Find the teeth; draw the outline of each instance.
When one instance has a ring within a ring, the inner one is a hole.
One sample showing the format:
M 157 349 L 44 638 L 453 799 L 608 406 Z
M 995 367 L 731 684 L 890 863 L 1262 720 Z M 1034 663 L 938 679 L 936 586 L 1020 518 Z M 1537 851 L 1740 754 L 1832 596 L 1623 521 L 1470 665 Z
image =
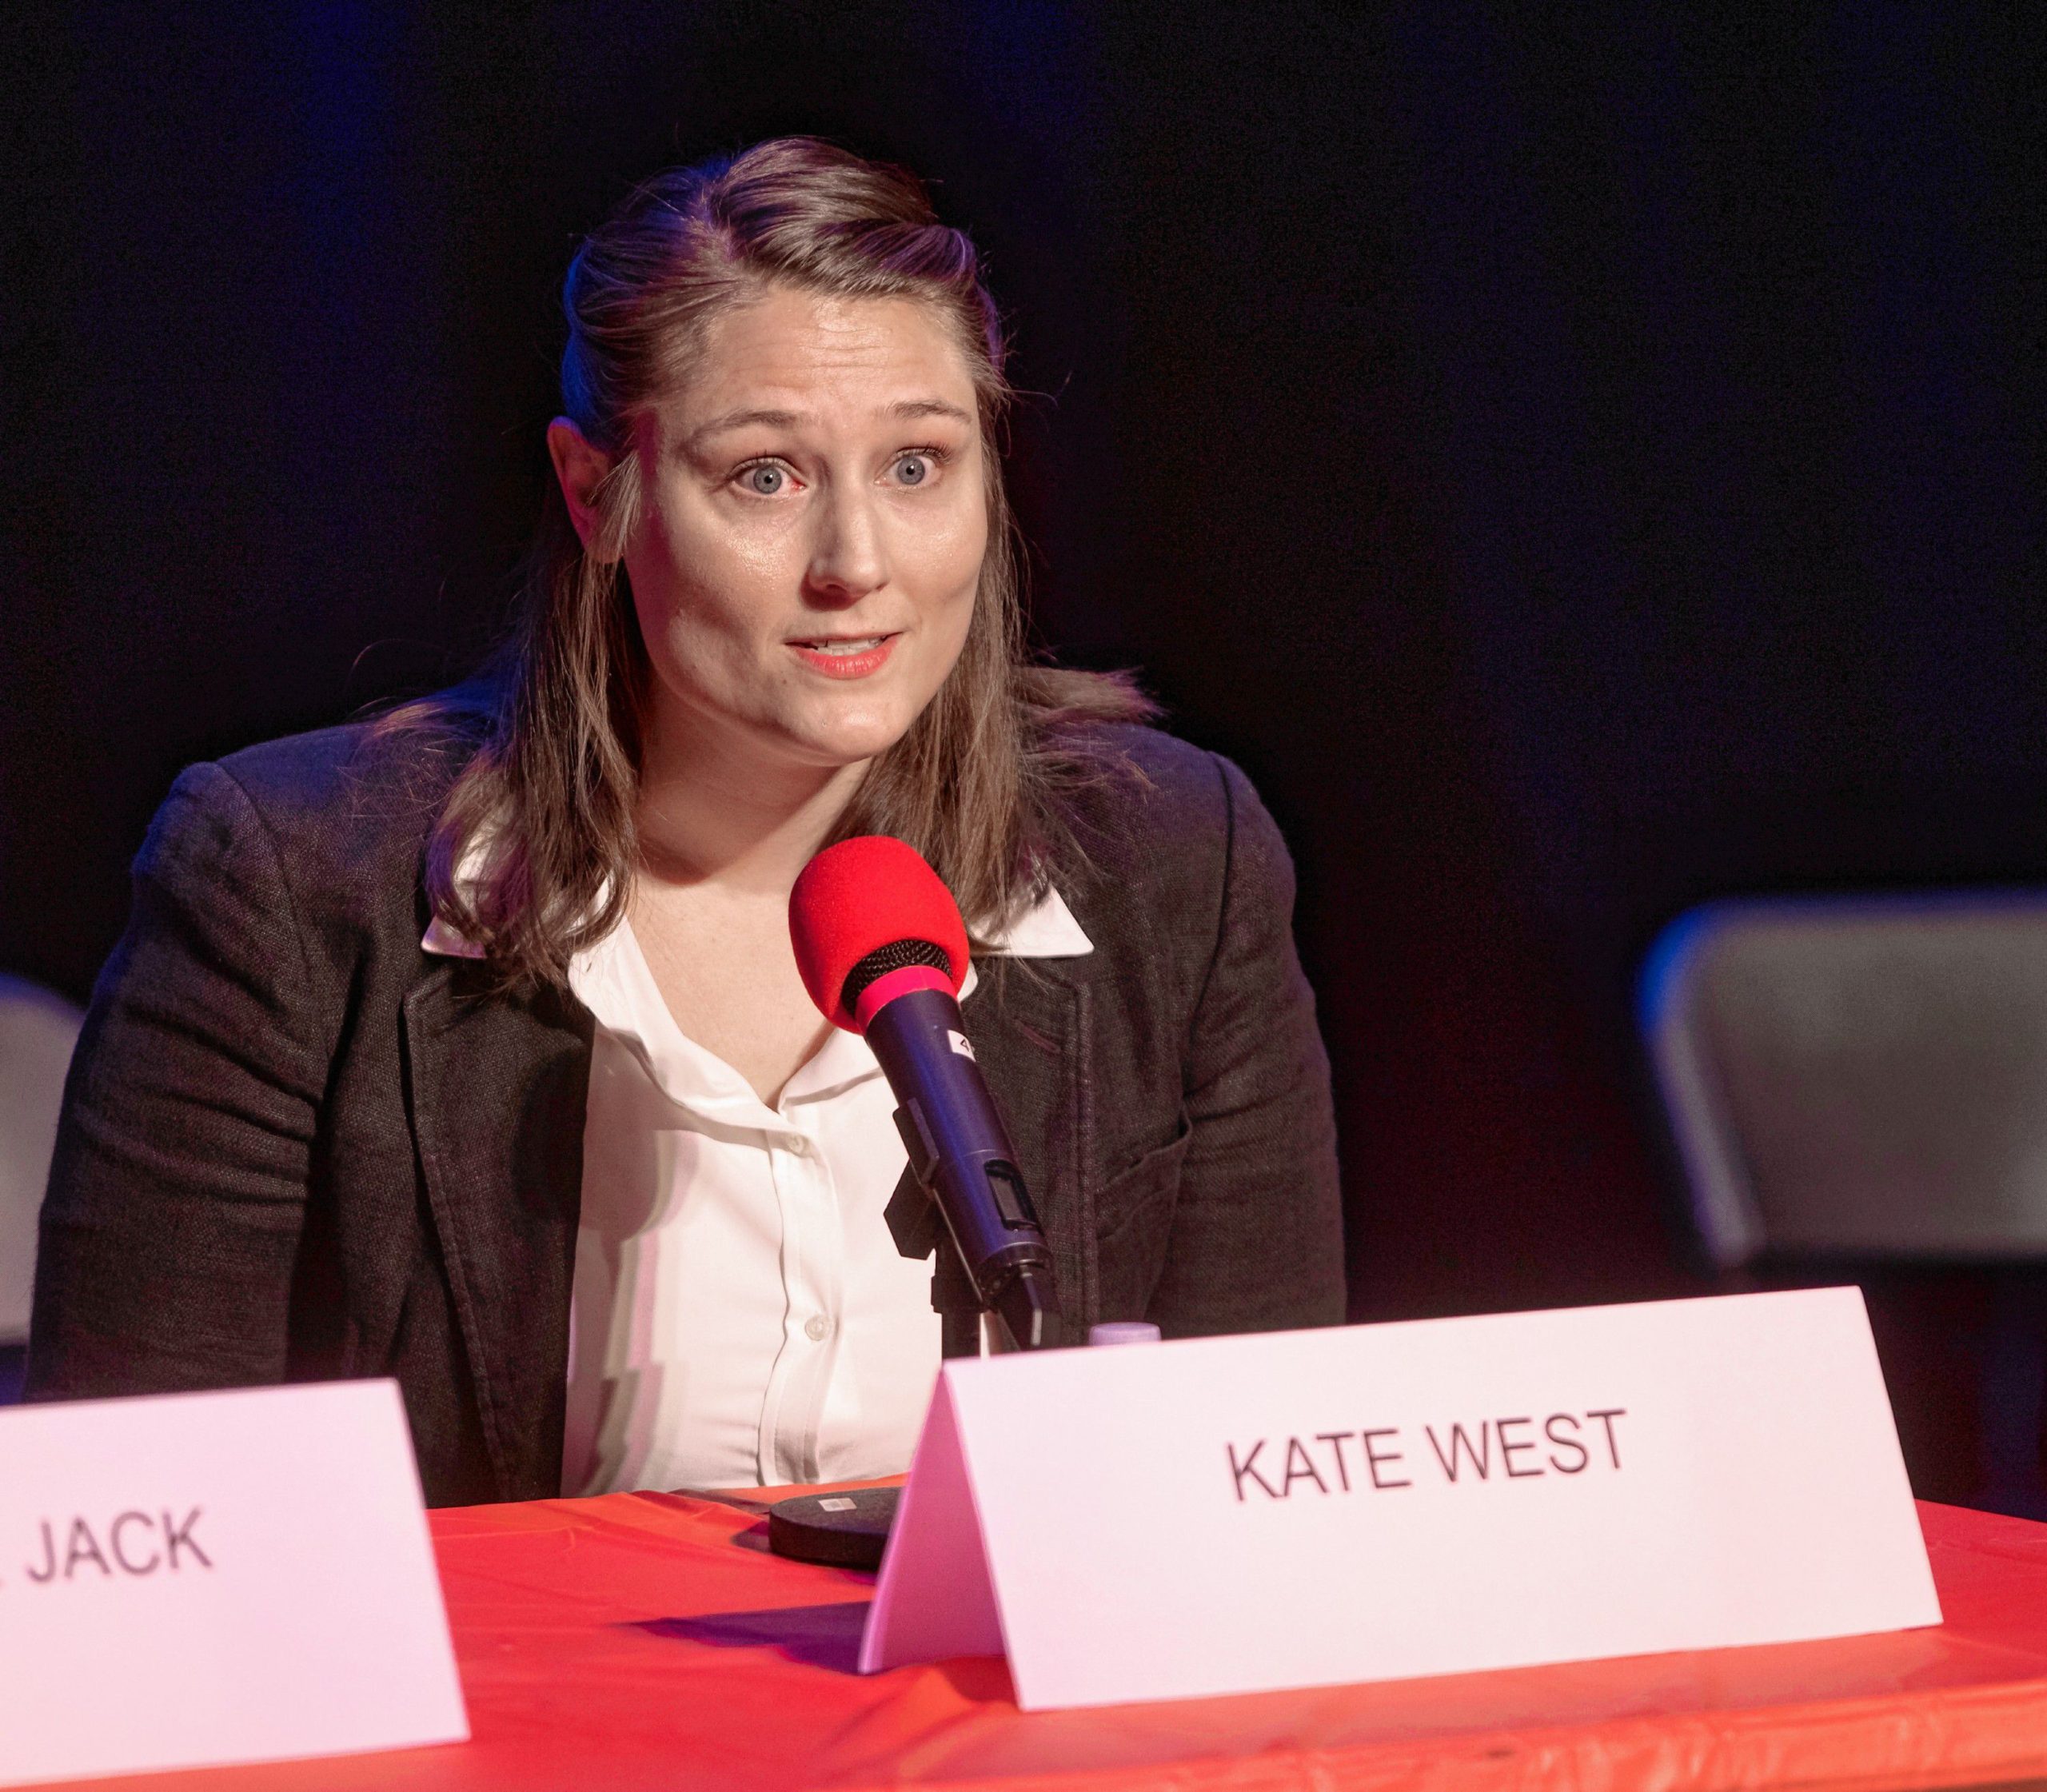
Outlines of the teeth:
M 879 646 L 884 637 L 875 637 L 850 640 L 836 640 L 812 641 L 800 644 L 812 650 L 832 655 L 851 655 L 870 650 Z

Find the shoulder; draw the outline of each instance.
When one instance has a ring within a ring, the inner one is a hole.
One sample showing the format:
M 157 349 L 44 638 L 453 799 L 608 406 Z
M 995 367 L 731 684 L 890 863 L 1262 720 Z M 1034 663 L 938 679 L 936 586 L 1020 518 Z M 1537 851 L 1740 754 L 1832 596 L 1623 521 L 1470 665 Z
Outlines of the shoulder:
M 221 876 L 275 881 L 309 914 L 389 908 L 396 925 L 411 924 L 423 848 L 450 784 L 473 747 L 446 731 L 397 728 L 365 721 L 282 738 L 188 767 L 178 778 L 153 823 L 137 868 L 145 875 L 209 861 Z
M 1063 805 L 1074 860 L 1054 876 L 1091 936 L 1127 943 L 1131 950 L 1205 960 L 1223 928 L 1259 916 L 1283 928 L 1291 916 L 1295 885 L 1291 861 L 1278 828 L 1247 776 L 1230 760 L 1154 728 L 1118 724 L 1090 731 L 1090 773 L 1075 783 Z
M 1247 775 L 1229 759 L 1153 728 L 1117 723 L 1091 729 L 1086 744 L 1094 769 L 1069 792 L 1063 806 L 1077 843 L 1087 859 L 1114 864 L 1119 874 L 1223 878 L 1231 873 L 1231 860 L 1249 849 L 1262 858 L 1287 857 L 1277 828 Z
M 474 749 L 474 739 L 445 728 L 394 727 L 366 720 L 280 738 L 188 767 L 174 784 L 166 812 L 183 806 L 258 825 L 281 843 L 315 850 L 323 843 L 358 849 L 390 834 L 425 836 L 457 774 Z
M 473 749 L 473 741 L 445 729 L 398 727 L 368 720 L 265 741 L 224 757 L 209 768 L 233 785 L 269 827 L 290 832 L 357 830 L 431 823 L 453 778 Z

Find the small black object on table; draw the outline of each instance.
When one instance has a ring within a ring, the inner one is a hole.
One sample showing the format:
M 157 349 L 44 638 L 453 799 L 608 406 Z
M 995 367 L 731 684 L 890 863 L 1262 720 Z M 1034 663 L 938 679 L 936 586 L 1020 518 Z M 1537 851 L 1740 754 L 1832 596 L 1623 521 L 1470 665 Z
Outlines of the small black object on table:
M 878 1570 L 902 1489 L 894 1486 L 788 1497 L 768 1507 L 768 1543 L 772 1551 L 786 1557 L 831 1566 L 868 1570 Z

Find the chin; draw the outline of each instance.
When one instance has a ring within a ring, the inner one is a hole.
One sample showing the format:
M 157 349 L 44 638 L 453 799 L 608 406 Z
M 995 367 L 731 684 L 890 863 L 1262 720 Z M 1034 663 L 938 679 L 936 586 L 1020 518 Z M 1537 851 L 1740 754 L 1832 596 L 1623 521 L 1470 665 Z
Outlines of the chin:
M 880 756 L 904 736 L 916 718 L 914 714 L 902 717 L 863 717 L 857 720 L 819 723 L 791 731 L 808 755 L 819 762 L 838 767 L 857 764 Z

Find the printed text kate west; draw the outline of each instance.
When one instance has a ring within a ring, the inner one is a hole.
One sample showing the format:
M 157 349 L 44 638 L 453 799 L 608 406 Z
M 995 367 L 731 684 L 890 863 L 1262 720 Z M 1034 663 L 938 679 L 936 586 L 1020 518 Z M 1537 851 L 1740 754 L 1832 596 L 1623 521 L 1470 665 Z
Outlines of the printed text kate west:
M 1521 1479 L 1553 1474 L 1575 1476 L 1590 1468 L 1617 1473 L 1622 1467 L 1615 1422 L 1627 1415 L 1625 1408 L 1553 1413 L 1540 1421 L 1530 1415 L 1484 1419 L 1472 1428 L 1462 1423 L 1422 1427 L 1427 1448 L 1417 1451 L 1395 1427 L 1338 1431 L 1225 1446 L 1236 1500 L 1290 1498 L 1297 1491 L 1344 1495 L 1364 1487 L 1380 1492 L 1413 1487 L 1416 1474 L 1454 1484 L 1493 1479 Z

